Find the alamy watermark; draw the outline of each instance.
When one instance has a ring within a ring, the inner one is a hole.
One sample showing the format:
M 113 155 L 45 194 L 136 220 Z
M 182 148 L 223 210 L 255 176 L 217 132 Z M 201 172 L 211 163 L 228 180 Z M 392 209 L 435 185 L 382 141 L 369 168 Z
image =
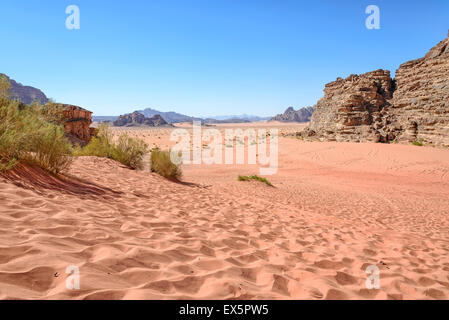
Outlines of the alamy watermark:
M 65 12 L 69 15 L 66 19 L 65 24 L 67 29 L 70 30 L 79 30 L 80 28 L 80 10 L 78 6 L 76 5 L 69 5 L 68 7 L 67 5 Z
M 370 5 L 366 7 L 365 12 L 365 13 L 369 15 L 366 19 L 365 24 L 367 29 L 372 30 L 372 29 L 376 29 L 376 30 L 380 29 L 380 9 L 378 6 L 374 5 Z
M 260 129 L 247 128 L 225 129 L 225 136 L 217 129 L 210 128 L 203 130 L 199 121 L 193 121 L 192 137 L 187 129 L 180 128 L 173 130 L 170 137 L 170 141 L 176 142 L 170 153 L 171 161 L 176 164 L 245 164 L 245 148 L 247 151 L 247 164 L 260 165 L 259 171 L 261 175 L 272 175 L 277 173 L 278 165 L 278 129 Z
M 80 272 L 79 267 L 72 265 L 71 265 L 66 268 L 66 274 L 70 274 L 69 275 L 66 280 L 66 288 L 69 290 L 79 290 L 80 288 Z
M 378 266 L 374 265 L 370 265 L 366 268 L 365 272 L 369 275 L 368 276 L 365 283 L 367 289 L 380 289 L 380 270 Z

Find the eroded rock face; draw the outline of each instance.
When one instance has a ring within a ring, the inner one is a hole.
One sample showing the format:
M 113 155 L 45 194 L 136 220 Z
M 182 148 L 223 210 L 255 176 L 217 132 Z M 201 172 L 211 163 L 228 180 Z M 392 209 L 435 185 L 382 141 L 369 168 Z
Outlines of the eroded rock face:
M 60 106 L 63 108 L 63 112 L 65 123 L 64 122 L 65 131 L 67 135 L 73 143 L 77 143 L 83 145 L 90 141 L 92 133 L 94 132 L 90 127 L 92 120 L 91 118 L 92 112 L 89 111 L 77 106 L 64 104 Z
M 389 105 L 389 101 L 392 97 L 393 82 L 390 76 L 390 72 L 385 70 L 378 70 L 361 75 L 352 75 L 345 79 L 340 78 L 333 82 L 326 85 L 323 98 L 319 100 L 312 115 L 308 132 L 313 131 L 320 137 L 333 141 L 379 141 L 381 135 L 378 130 L 382 122 L 382 110 Z
M 406 142 L 419 141 L 429 144 L 445 146 L 449 146 L 449 37 L 427 52 L 425 57 L 402 64 L 396 72 L 396 82 L 397 88 L 393 95 L 392 108 L 388 111 L 395 122 L 393 126 L 399 127 L 397 140 Z
M 423 141 L 424 143 L 441 146 L 449 146 L 449 37 L 428 52 L 425 57 L 402 64 L 396 73 L 396 79 L 392 81 L 389 71 L 379 70 L 360 75 L 352 75 L 344 80 L 340 78 L 333 82 L 326 85 L 323 98 L 318 101 L 309 126 L 299 135 L 305 138 L 316 138 L 329 141 L 386 142 L 396 141 L 403 142 Z

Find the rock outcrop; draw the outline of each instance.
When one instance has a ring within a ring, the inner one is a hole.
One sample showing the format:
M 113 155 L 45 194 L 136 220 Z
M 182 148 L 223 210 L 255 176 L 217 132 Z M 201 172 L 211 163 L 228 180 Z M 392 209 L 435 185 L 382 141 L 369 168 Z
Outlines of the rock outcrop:
M 95 133 L 95 129 L 90 127 L 92 120 L 91 115 L 93 113 L 78 106 L 63 104 L 58 105 L 62 107 L 64 120 L 64 125 L 65 131 L 67 135 L 72 142 L 77 144 L 84 145 L 89 142 L 91 138 Z
M 449 33 L 448 38 L 441 42 L 427 53 L 425 57 L 402 64 L 397 71 L 395 80 L 397 88 L 394 93 L 392 103 L 392 107 L 389 111 L 392 124 L 387 127 L 389 131 L 397 134 L 396 140 L 401 142 L 420 141 L 426 144 L 449 146 Z
M 325 94 L 323 98 L 319 100 L 312 115 L 309 128 L 307 132 L 313 131 L 320 137 L 332 141 L 372 141 L 377 142 L 381 139 L 381 135 L 378 130 L 381 126 L 382 121 L 383 109 L 389 105 L 389 101 L 392 97 L 393 82 L 390 76 L 390 71 L 379 70 L 360 75 L 352 75 L 345 79 L 340 78 L 333 82 L 326 85 L 324 90 Z
M 114 126 L 150 126 L 154 127 L 161 126 L 168 126 L 169 124 L 159 115 L 155 115 L 150 118 L 145 117 L 142 113 L 136 111 L 132 113 L 119 116 L 117 120 L 113 122 Z
M 345 79 L 339 78 L 335 81 L 326 85 L 323 98 L 319 100 L 311 119 L 309 127 L 298 134 L 303 137 L 332 141 L 381 142 L 406 142 L 421 141 L 428 144 L 443 146 L 449 146 L 449 37 L 430 50 L 425 57 L 402 64 L 397 71 L 395 80 L 391 79 L 389 71 L 379 70 L 359 75 L 352 75 Z
M 287 108 L 283 114 L 279 114 L 274 117 L 270 119 L 270 121 L 291 122 L 306 122 L 310 121 L 310 119 L 314 111 L 314 107 L 310 106 L 308 107 L 300 108 L 299 110 L 295 111 L 293 107 L 291 107 Z

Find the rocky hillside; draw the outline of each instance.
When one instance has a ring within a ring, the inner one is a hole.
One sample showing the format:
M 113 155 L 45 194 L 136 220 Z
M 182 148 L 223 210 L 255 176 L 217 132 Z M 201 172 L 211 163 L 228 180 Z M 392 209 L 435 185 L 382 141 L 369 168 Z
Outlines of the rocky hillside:
M 145 117 L 142 113 L 136 111 L 132 113 L 119 116 L 117 120 L 113 122 L 114 126 L 150 126 L 154 127 L 161 126 L 167 126 L 169 125 L 159 114 L 155 115 L 150 118 Z
M 331 141 L 382 142 L 396 141 L 409 143 L 417 140 L 430 145 L 449 146 L 449 34 L 447 39 L 441 42 L 422 58 L 402 64 L 396 73 L 396 79 L 391 79 L 389 71 L 379 70 L 360 75 L 352 75 L 345 79 L 339 78 L 335 81 L 326 85 L 323 98 L 319 100 L 311 119 L 309 127 L 299 134 L 301 137 Z
M 48 99 L 44 93 L 40 90 L 36 88 L 29 86 L 25 86 L 8 77 L 7 75 L 3 75 L 10 81 L 11 87 L 10 91 L 12 99 L 20 100 L 23 104 L 30 104 L 34 101 L 38 101 L 42 104 L 48 103 Z
M 279 114 L 269 120 L 271 121 L 292 122 L 309 122 L 315 107 L 310 106 L 308 107 L 300 108 L 299 110 L 295 111 L 293 107 L 289 106 L 291 107 L 287 108 L 283 114 Z

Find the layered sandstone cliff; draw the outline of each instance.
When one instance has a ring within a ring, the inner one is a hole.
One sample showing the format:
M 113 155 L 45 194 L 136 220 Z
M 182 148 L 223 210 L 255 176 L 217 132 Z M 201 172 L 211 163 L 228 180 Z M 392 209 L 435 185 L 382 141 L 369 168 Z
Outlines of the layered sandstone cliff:
M 377 142 L 381 139 L 381 135 L 378 130 L 382 122 L 382 110 L 389 105 L 389 101 L 392 97 L 392 92 L 393 86 L 389 71 L 382 70 L 378 70 L 361 75 L 352 75 L 345 79 L 340 78 L 333 82 L 326 85 L 324 90 L 325 96 L 319 100 L 312 115 L 309 129 L 318 136 L 333 141 L 372 141 Z
M 425 57 L 402 64 L 396 73 L 396 79 L 391 79 L 389 71 L 379 70 L 360 75 L 352 75 L 345 79 L 340 78 L 333 82 L 326 85 L 323 98 L 318 101 L 309 126 L 299 134 L 303 137 L 332 141 L 381 142 L 389 142 L 393 141 L 404 142 L 422 141 L 427 144 L 442 146 L 449 146 L 449 37 L 430 50 Z
M 400 131 L 397 138 L 398 141 L 423 141 L 424 143 L 438 145 L 449 146 L 449 34 L 448 38 L 441 42 L 427 53 L 425 57 L 402 64 L 397 71 L 395 80 L 397 88 L 393 95 L 392 108 L 388 111 L 396 123 L 395 127 L 399 127 Z
M 67 135 L 73 143 L 77 143 L 83 145 L 90 141 L 91 137 L 94 132 L 93 128 L 89 128 L 92 122 L 91 116 L 92 112 L 89 111 L 77 106 L 63 104 L 59 106 L 61 106 L 63 110 L 64 121 L 64 125 L 65 131 Z

